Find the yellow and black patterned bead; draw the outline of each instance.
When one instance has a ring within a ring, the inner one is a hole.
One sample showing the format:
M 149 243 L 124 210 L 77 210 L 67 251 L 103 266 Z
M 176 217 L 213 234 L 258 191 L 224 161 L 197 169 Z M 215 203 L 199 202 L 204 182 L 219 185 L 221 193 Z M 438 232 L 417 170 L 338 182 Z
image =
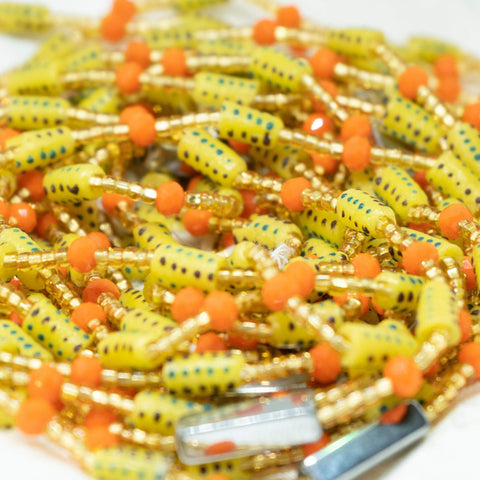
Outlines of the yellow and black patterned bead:
M 334 29 L 327 31 L 325 45 L 338 53 L 345 55 L 351 55 L 355 56 L 362 55 L 371 55 L 376 45 L 384 42 L 384 37 L 382 32 L 374 30 L 354 28 L 350 28 L 346 29 Z
M 156 278 L 159 284 L 169 289 L 177 290 L 191 285 L 204 291 L 213 291 L 216 287 L 216 274 L 223 260 L 222 258 L 213 253 L 189 247 L 172 245 L 161 245 L 155 250 L 151 265 L 151 275 Z
M 133 228 L 133 236 L 135 244 L 138 248 L 153 250 L 159 246 L 168 244 L 173 245 L 179 245 L 173 238 L 168 228 L 160 224 L 152 223 L 144 223 Z
M 239 42 L 217 39 L 197 39 L 196 46 L 198 51 L 201 55 L 224 56 L 249 55 L 256 46 L 252 41 L 245 41 Z
M 456 157 L 460 159 L 464 163 L 480 177 L 480 134 L 476 128 L 464 122 L 456 122 L 447 134 L 446 139 L 450 149 Z
M 54 60 L 25 66 L 6 75 L 5 80 L 5 87 L 10 94 L 27 95 L 55 95 L 59 93 L 61 89 L 61 84 L 60 67 L 58 61 Z
M 11 96 L 6 107 L 6 121 L 11 128 L 23 130 L 27 130 L 51 127 L 57 126 L 65 123 L 67 119 L 67 110 L 70 106 L 69 102 L 61 98 L 57 98 L 36 96 Z
M 298 176 L 294 169 L 297 164 L 304 163 L 309 167 L 313 166 L 311 157 L 304 151 L 291 146 L 292 145 L 278 145 L 271 149 L 266 149 L 258 147 L 250 149 L 249 154 L 254 160 L 257 163 L 266 167 L 274 173 L 278 175 L 283 179 L 287 179 Z
M 144 296 L 142 291 L 132 287 L 120 293 L 119 301 L 123 304 L 122 305 L 128 309 L 132 309 L 137 308 L 145 310 L 150 310 L 151 308 Z
M 270 47 L 258 47 L 252 51 L 251 58 L 250 68 L 252 75 L 260 80 L 270 89 L 280 90 L 286 92 L 300 92 L 302 85 L 302 77 L 305 75 L 311 75 L 312 71 L 308 62 L 304 59 L 294 58 L 285 53 Z
M 319 262 L 345 262 L 349 260 L 344 253 L 339 251 L 329 243 L 321 239 L 311 238 L 303 243 L 301 253 L 302 257 L 315 256 L 314 261 L 310 263 L 314 265 Z
M 347 180 L 345 184 L 348 189 L 352 188 L 361 190 L 372 195 L 375 195 L 374 186 L 374 180 L 375 172 L 370 168 L 365 168 L 367 169 L 356 171 L 351 171 Z
M 386 310 L 403 311 L 415 311 L 418 301 L 419 296 L 424 284 L 424 279 L 418 276 L 391 272 L 382 272 L 376 277 L 376 281 L 381 287 L 375 291 L 373 295 L 374 300 L 377 305 Z
M 432 280 L 426 282 L 421 292 L 418 303 L 417 316 L 417 322 L 415 334 L 419 342 L 426 342 L 435 331 L 446 332 L 449 346 L 454 346 L 459 342 L 461 335 L 461 330 L 458 323 L 458 315 L 459 311 L 457 302 L 454 294 L 446 282 L 442 280 Z
M 417 104 L 398 96 L 396 96 L 389 101 L 387 107 L 385 116 L 382 122 L 382 128 L 385 133 L 419 150 L 434 154 L 440 152 L 440 141 L 445 132 L 438 121 Z
M 75 141 L 69 128 L 62 125 L 62 127 L 52 128 L 25 132 L 9 139 L 6 143 L 6 148 L 15 148 L 15 160 L 12 166 L 13 171 L 18 172 L 22 172 L 32 170 L 36 168 L 43 168 L 72 154 L 75 148 Z
M 90 93 L 78 103 L 78 107 L 83 109 L 90 110 L 97 113 L 106 113 L 117 114 L 120 108 L 120 99 L 117 92 L 111 88 L 101 87 L 94 90 Z
M 200 354 L 191 354 L 184 357 L 176 357 L 164 365 L 162 372 L 162 377 L 165 386 L 171 394 L 177 395 L 196 396 L 209 396 L 223 393 L 232 390 L 236 387 L 241 384 L 241 372 L 245 365 L 245 361 L 243 355 L 230 352 L 207 352 Z
M 158 451 L 150 450 L 140 447 L 128 445 L 119 445 L 121 446 L 97 450 L 93 454 L 93 458 L 88 464 L 88 473 L 95 478 L 100 478 L 104 480 L 159 480 L 165 478 L 171 464 L 171 459 Z
M 221 3 L 223 3 L 227 0 L 173 0 L 173 6 L 178 9 L 183 11 L 190 12 L 190 10 L 195 9 L 202 8 Z
M 450 54 L 456 56 L 460 56 L 461 54 L 460 50 L 455 46 L 449 43 L 437 39 L 426 37 L 417 36 L 409 38 L 407 45 L 407 52 L 416 60 L 420 59 L 428 62 L 432 62 L 439 56 L 445 54 Z
M 11 34 L 22 35 L 36 33 L 44 31 L 50 27 L 49 17 L 50 15 L 48 8 L 38 5 L 25 5 L 14 2 L 2 2 L 0 5 L 0 31 Z
M 456 158 L 452 152 L 444 152 L 438 159 L 436 165 L 427 171 L 427 180 L 443 194 L 463 202 L 472 212 L 476 212 L 480 207 L 480 179 L 477 173 L 461 160 Z
M 80 200 L 86 201 L 95 199 L 101 196 L 103 192 L 102 188 L 91 186 L 89 181 L 93 177 L 101 177 L 105 176 L 104 170 L 99 166 L 91 164 L 79 164 L 75 165 L 62 167 L 47 172 L 44 178 L 44 190 L 49 199 L 58 203 L 76 203 Z
M 53 354 L 56 359 L 71 361 L 83 350 L 88 347 L 91 342 L 91 337 L 78 327 L 58 309 L 42 294 L 35 294 L 29 297 L 34 303 L 34 305 L 25 317 L 22 325 L 22 329 L 33 337 L 44 347 Z
M 39 47 L 29 62 L 30 64 L 37 63 L 42 63 L 57 59 L 62 59 L 73 51 L 77 47 L 79 39 L 80 38 L 65 32 L 58 32 L 53 34 L 41 43 Z
M 259 91 L 260 86 L 258 80 L 251 80 L 228 75 L 209 72 L 200 72 L 195 75 L 195 86 L 192 95 L 196 103 L 203 108 L 218 109 L 221 107 L 224 101 L 231 101 L 241 105 L 250 105 Z
M 99 342 L 97 346 L 99 357 L 103 365 L 108 368 L 121 369 L 130 369 L 151 370 L 157 367 L 158 363 L 149 355 L 148 346 L 157 340 L 159 337 L 158 333 L 152 332 L 151 333 L 145 332 L 118 331 L 110 334 Z
M 351 347 L 341 356 L 342 364 L 351 376 L 356 376 L 366 374 L 373 374 L 381 371 L 388 359 L 396 355 L 404 355 L 411 356 L 415 354 L 418 348 L 417 341 L 404 324 L 394 320 L 381 321 L 378 325 L 370 325 L 363 323 L 346 322 L 338 329 L 338 333 L 344 337 L 349 343 Z
M 22 253 L 39 252 L 41 247 L 27 234 L 18 228 L 9 228 L 0 232 L 0 259 L 3 259 L 3 256 L 9 253 Z M 15 275 L 29 288 L 36 291 L 42 290 L 45 286 L 44 281 L 37 270 L 20 270 L 16 272 L 6 268 L 0 264 L 1 278 L 5 281 L 9 280 Z
M 192 414 L 210 410 L 211 406 L 208 404 L 203 404 L 184 399 L 168 394 L 150 390 L 146 390 L 138 393 L 134 399 L 134 410 L 126 420 L 135 427 L 149 432 L 158 433 L 165 435 L 173 435 L 175 430 L 175 426 L 179 419 L 185 416 Z
M 225 475 L 232 480 L 250 480 L 253 475 L 242 466 L 242 459 L 237 458 L 225 461 L 215 462 L 191 466 L 185 466 L 184 469 L 188 476 L 194 480 L 204 480 L 215 474 L 221 474 Z
M 302 238 L 300 229 L 292 222 L 288 220 L 282 220 L 272 215 L 264 215 L 254 214 L 248 219 L 250 220 L 240 227 L 232 229 L 236 242 L 246 241 L 255 243 L 270 249 L 274 249 L 283 243 L 287 243 L 293 239 L 300 239 Z
M 205 131 L 200 129 L 194 129 L 183 133 L 178 146 L 178 152 L 179 158 L 196 170 L 209 177 L 212 181 L 224 186 L 228 187 L 232 186 L 239 174 L 247 170 L 247 166 L 244 160 L 234 151 L 226 145 L 213 137 Z
M 68 206 L 69 211 L 80 221 L 83 226 L 89 230 L 98 230 L 99 224 L 99 210 L 96 201 L 79 201 L 72 204 Z
M 159 337 L 167 334 L 174 328 L 178 326 L 178 325 L 172 318 L 166 317 L 157 313 L 138 308 L 135 308 L 128 311 L 123 317 L 121 321 L 121 331 L 142 332 L 148 332 L 157 333 Z
M 101 68 L 104 64 L 102 57 L 103 49 L 100 44 L 91 44 L 84 48 L 80 49 L 66 57 L 63 61 L 63 70 L 68 72 L 72 71 L 87 70 L 92 70 Z
M 345 237 L 346 226 L 338 220 L 337 214 L 323 210 L 311 209 L 306 209 L 296 217 L 296 222 L 300 228 L 305 238 L 312 239 L 320 239 L 331 244 L 333 247 L 337 248 L 342 244 Z
M 224 102 L 221 108 L 221 114 L 218 126 L 220 138 L 231 139 L 243 142 L 253 146 L 259 146 L 266 149 L 274 147 L 277 143 L 280 132 L 284 127 L 283 121 L 279 117 L 231 102 Z
M 44 348 L 32 337 L 23 330 L 16 324 L 9 320 L 0 320 L 0 350 L 14 354 L 18 354 L 27 357 L 38 358 L 45 361 L 49 361 L 53 360 L 53 356 L 49 351 Z
M 374 188 L 375 193 L 385 205 L 393 209 L 396 215 L 405 222 L 409 222 L 409 212 L 413 206 L 428 205 L 428 197 L 422 189 L 408 173 L 407 171 L 401 168 L 393 166 L 379 168 L 375 171 Z
M 378 235 L 377 228 L 378 220 L 382 218 L 388 218 L 393 224 L 396 223 L 394 211 L 382 203 L 375 197 L 365 192 L 354 189 L 345 190 L 338 198 L 335 210 L 338 220 L 346 226 L 372 236 Z

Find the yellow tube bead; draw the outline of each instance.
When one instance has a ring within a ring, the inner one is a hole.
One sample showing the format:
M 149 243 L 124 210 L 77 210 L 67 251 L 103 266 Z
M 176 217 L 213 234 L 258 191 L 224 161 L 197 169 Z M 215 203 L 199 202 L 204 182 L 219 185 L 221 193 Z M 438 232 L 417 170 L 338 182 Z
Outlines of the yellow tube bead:
M 302 326 L 295 323 L 295 322 L 290 315 L 284 312 L 276 312 L 269 315 L 266 319 L 266 321 L 271 327 L 272 334 L 267 343 L 276 348 L 292 349 L 296 350 L 310 348 L 314 346 L 314 344 L 318 342 L 318 338 L 313 333 Z
M 200 129 L 187 130 L 182 135 L 178 147 L 178 155 L 180 159 L 215 182 L 223 186 L 231 187 L 239 174 L 247 170 L 247 166 L 244 160 L 235 152 L 223 143 L 213 137 L 205 131 Z
M 173 6 L 178 9 L 183 11 L 190 12 L 190 10 L 195 9 L 202 8 L 221 3 L 225 3 L 226 0 L 173 0 Z
M 428 62 L 432 62 L 439 56 L 445 54 L 450 54 L 456 56 L 460 56 L 461 54 L 460 50 L 454 45 L 437 39 L 428 37 L 415 36 L 409 38 L 406 49 L 416 60 L 420 59 Z
M 242 383 L 241 372 L 246 363 L 243 355 L 230 352 L 207 352 L 201 354 L 195 353 L 185 357 L 176 357 L 171 361 L 165 364 L 162 371 L 162 378 L 165 386 L 171 394 L 176 395 L 176 394 L 197 397 L 214 395 L 230 391 Z
M 229 256 L 224 259 L 224 264 L 227 268 L 238 269 L 248 269 L 253 267 L 252 262 L 248 255 L 252 248 L 255 247 L 255 243 L 247 241 L 241 241 L 234 246 L 233 250 Z
M 469 124 L 464 122 L 456 122 L 448 132 L 446 138 L 449 147 L 453 154 L 463 162 L 479 176 L 480 176 L 480 135 L 477 129 Z
M 409 222 L 409 212 L 412 207 L 429 204 L 428 197 L 422 189 L 408 173 L 405 169 L 393 166 L 379 168 L 375 170 L 374 189 L 375 193 L 385 205 L 393 209 L 395 213 L 403 222 Z
M 184 466 L 184 470 L 188 476 L 190 478 L 194 480 L 204 480 L 215 474 L 222 474 L 227 476 L 231 480 L 249 480 L 253 475 L 248 471 L 246 471 L 242 464 L 243 459 L 238 458 L 229 460 L 192 466 Z
M 200 107 L 214 109 L 220 109 L 224 101 L 232 101 L 241 105 L 250 105 L 259 91 L 260 87 L 258 80 L 251 80 L 228 75 L 209 72 L 201 72 L 194 75 L 195 85 L 192 95 L 195 101 Z
M 311 157 L 304 151 L 291 146 L 292 145 L 278 145 L 271 149 L 258 148 L 251 148 L 249 154 L 253 159 L 256 162 L 266 167 L 284 179 L 288 179 L 299 176 L 294 169 L 297 164 L 304 163 L 309 167 L 313 167 L 313 163 Z
M 8 104 L 6 106 L 7 123 L 12 128 L 23 130 L 30 130 L 57 126 L 66 122 L 67 118 L 67 109 L 70 108 L 70 104 L 66 99 L 58 98 L 35 96 L 14 96 L 9 98 Z
M 40 251 L 38 244 L 27 234 L 18 228 L 8 228 L 0 232 L 0 258 L 3 264 L 3 255 L 14 252 L 21 253 L 27 253 Z M 37 291 L 42 290 L 45 286 L 44 281 L 37 270 L 23 270 L 16 272 L 11 270 L 7 270 L 4 266 L 0 264 L 1 277 L 4 281 L 9 280 L 15 275 L 22 281 L 26 287 Z
M 310 64 L 304 59 L 294 58 L 285 53 L 270 47 L 258 47 L 251 52 L 251 59 L 250 68 L 252 75 L 260 80 L 271 89 L 280 90 L 286 92 L 299 92 L 302 87 L 302 77 L 305 75 L 311 75 L 312 72 Z
M 119 331 L 110 334 L 99 342 L 97 346 L 99 357 L 103 365 L 108 368 L 119 369 L 152 370 L 158 366 L 158 362 L 152 360 L 148 353 L 148 346 L 160 337 L 156 332 L 141 332 Z
M 102 56 L 104 50 L 100 44 L 92 44 L 82 48 L 67 56 L 63 61 L 63 70 L 67 72 L 85 70 L 92 70 L 101 68 L 105 65 Z
M 343 242 L 345 236 L 345 232 L 347 228 L 344 224 L 339 221 L 337 216 L 335 213 L 322 210 L 312 209 L 306 209 L 295 217 L 295 222 L 300 228 L 305 238 L 312 239 L 320 239 L 331 244 L 333 247 L 338 248 Z
M 50 13 L 48 8 L 38 5 L 29 5 L 19 4 L 15 2 L 2 2 L 0 5 L 0 31 L 11 34 L 19 35 L 36 33 L 44 31 L 50 27 Z
M 381 287 L 374 292 L 373 297 L 376 304 L 385 310 L 404 311 L 415 311 L 419 296 L 424 284 L 423 278 L 418 276 L 388 272 L 383 272 L 376 276 L 376 281 Z
M 425 283 L 419 298 L 417 312 L 417 325 L 415 330 L 415 334 L 419 342 L 422 343 L 428 340 L 434 331 L 439 331 L 447 333 L 448 345 L 453 346 L 459 342 L 461 335 L 461 330 L 458 323 L 458 318 L 459 308 L 454 294 L 449 287 L 447 283 L 442 280 L 432 280 Z
M 302 239 L 301 230 L 292 222 L 287 220 L 283 220 L 271 215 L 264 215 L 254 214 L 250 216 L 249 221 L 244 224 L 240 227 L 233 229 L 233 234 L 235 238 L 236 242 L 246 241 L 255 243 L 269 249 L 273 249 L 282 243 L 287 243 L 293 239 Z
M 62 125 L 62 127 L 53 128 L 24 132 L 6 141 L 6 149 L 15 148 L 15 161 L 12 166 L 12 170 L 19 173 L 37 168 L 44 168 L 50 164 L 58 161 L 72 154 L 75 149 L 75 141 L 69 128 Z
M 31 358 L 38 358 L 44 361 L 49 361 L 53 360 L 53 355 L 39 344 L 34 338 L 29 335 L 16 324 L 10 320 L 0 320 L 0 350 L 11 353 L 20 355 Z
M 16 420 L 14 416 L 10 415 L 2 410 L 1 408 L 0 410 L 0 429 L 10 429 L 14 427 L 16 423 Z
M 472 253 L 472 257 L 474 268 L 475 274 L 477 281 L 477 289 L 479 285 L 480 287 L 480 244 L 478 244 L 473 246 Z
M 75 203 L 81 200 L 93 200 L 100 197 L 103 192 L 102 188 L 95 187 L 90 185 L 90 177 L 101 177 L 105 176 L 103 169 L 99 166 L 91 164 L 78 164 L 70 166 L 62 167 L 47 172 L 44 178 L 44 188 L 49 199 L 58 203 Z
M 171 459 L 158 451 L 150 450 L 140 447 L 128 445 L 121 445 L 121 446 L 97 450 L 93 454 L 93 459 L 88 463 L 87 472 L 95 478 L 100 478 L 104 480 L 162 480 L 166 475 L 170 467 Z
M 71 33 L 59 32 L 53 34 L 41 43 L 39 47 L 29 62 L 29 64 L 46 62 L 57 59 L 61 59 L 72 52 L 77 46 L 81 36 L 73 35 Z
M 185 416 L 212 409 L 209 404 L 202 404 L 177 397 L 169 394 L 163 393 L 156 391 L 146 390 L 138 393 L 134 399 L 134 407 L 133 411 L 127 418 L 127 422 L 132 424 L 135 428 L 154 433 L 158 433 L 164 435 L 173 435 L 175 431 L 175 426 L 179 419 Z
M 169 331 L 178 326 L 178 325 L 172 318 L 166 317 L 157 313 L 138 308 L 130 309 L 121 320 L 121 331 L 140 332 L 152 332 L 162 336 L 168 334 Z
M 191 285 L 204 291 L 212 291 L 216 289 L 216 273 L 223 261 L 222 258 L 213 253 L 188 247 L 171 245 L 161 245 L 155 250 L 150 267 L 152 276 L 157 278 L 157 282 L 161 285 L 169 289 L 177 290 Z
M 374 172 L 372 168 L 367 168 L 364 170 L 354 171 L 350 172 L 349 176 L 345 184 L 348 189 L 352 188 L 361 190 L 372 195 L 375 195 L 374 186 Z
M 385 320 L 376 325 L 370 325 L 363 323 L 346 322 L 338 329 L 338 333 L 346 339 L 350 346 L 348 350 L 344 352 L 341 358 L 343 367 L 347 370 L 350 376 L 358 376 L 366 374 L 374 374 L 381 371 L 388 359 L 398 355 L 414 356 L 418 348 L 417 342 L 415 338 L 401 322 L 393 320 Z
M 119 301 L 123 304 L 122 305 L 128 309 L 133 309 L 137 308 L 145 310 L 150 310 L 151 308 L 144 296 L 142 291 L 138 290 L 132 287 L 120 293 Z
M 445 132 L 438 121 L 417 104 L 409 101 L 401 97 L 397 96 L 389 100 L 387 105 L 386 114 L 381 125 L 382 130 L 389 135 L 419 150 L 433 154 L 440 152 L 440 141 Z
M 356 28 L 348 28 L 346 29 L 334 29 L 327 31 L 326 36 L 325 45 L 338 53 L 345 55 L 351 55 L 355 56 L 360 55 L 370 55 L 377 44 L 384 42 L 384 36 L 382 32 L 375 30 Z
M 101 87 L 94 90 L 78 103 L 79 108 L 92 111 L 98 113 L 108 113 L 115 114 L 119 112 L 120 108 L 120 99 L 117 93 L 114 89 L 106 87 Z
M 196 43 L 196 49 L 198 53 L 202 55 L 223 56 L 231 56 L 250 55 L 253 49 L 256 48 L 255 44 L 251 41 L 246 40 L 241 42 L 216 39 L 198 39 Z
M 61 90 L 61 79 L 59 61 L 52 60 L 44 63 L 36 63 L 32 65 L 28 65 L 22 68 L 9 73 L 5 77 L 5 87 L 10 94 L 51 95 L 58 94 Z
M 261 146 L 264 148 L 273 148 L 277 143 L 280 132 L 284 127 L 283 121 L 276 116 L 230 102 L 224 102 L 221 108 L 221 114 L 218 127 L 220 137 L 226 139 L 232 139 L 255 146 Z
M 34 294 L 28 298 L 35 303 L 34 305 L 25 317 L 22 325 L 22 329 L 37 339 L 40 344 L 53 354 L 56 359 L 70 361 L 74 359 L 81 351 L 89 346 L 92 340 L 90 336 L 84 332 L 51 303 L 50 300 L 41 294 Z
M 167 217 L 159 213 L 155 205 L 145 204 L 141 202 L 137 202 L 134 206 L 134 210 L 135 214 L 139 217 L 139 219 L 147 223 L 154 223 L 159 224 L 164 226 L 171 232 L 180 232 L 185 231 L 185 227 L 179 217 L 173 216 Z
M 70 213 L 74 215 L 84 226 L 91 230 L 98 230 L 99 224 L 99 210 L 96 201 L 79 201 L 68 206 L 68 208 Z
M 330 244 L 322 239 L 313 238 L 308 240 L 303 243 L 301 253 L 302 257 L 312 256 L 316 257 L 312 263 L 313 264 L 320 262 L 340 262 L 348 260 L 346 255 L 342 252 L 340 252 Z
M 412 229 L 406 228 L 401 228 L 401 231 L 405 233 L 416 240 L 432 244 L 436 247 L 438 252 L 439 258 L 443 258 L 448 256 L 453 258 L 460 264 L 462 263 L 464 254 L 461 248 L 457 245 L 445 239 L 438 236 L 434 237 L 429 235 Z
M 194 191 L 197 192 L 207 192 L 224 196 L 234 197 L 238 203 L 238 204 L 243 206 L 243 198 L 241 194 L 238 189 L 234 188 L 226 187 L 222 187 L 212 181 L 208 177 L 204 177 L 199 180 L 195 186 Z
M 436 165 L 427 171 L 427 180 L 443 194 L 459 200 L 465 204 L 472 212 L 476 212 L 480 207 L 480 179 L 477 173 L 470 168 L 462 161 L 454 156 L 452 152 L 445 152 L 439 157 Z
M 162 50 L 174 47 L 194 49 L 195 47 L 195 39 L 190 26 L 181 23 L 179 24 L 173 25 L 167 29 L 161 27 L 159 28 L 150 28 L 142 35 L 145 41 L 152 50 Z
M 137 226 L 132 231 L 135 244 L 138 248 L 153 250 L 154 249 L 161 245 L 179 245 L 173 238 L 169 230 L 164 225 L 153 223 L 144 223 Z
M 350 189 L 343 192 L 338 198 L 335 211 L 339 221 L 348 227 L 372 236 L 378 235 L 377 228 L 379 218 L 386 218 L 390 220 L 392 224 L 396 224 L 395 215 L 392 209 L 383 204 L 375 197 L 365 192 L 354 189 Z

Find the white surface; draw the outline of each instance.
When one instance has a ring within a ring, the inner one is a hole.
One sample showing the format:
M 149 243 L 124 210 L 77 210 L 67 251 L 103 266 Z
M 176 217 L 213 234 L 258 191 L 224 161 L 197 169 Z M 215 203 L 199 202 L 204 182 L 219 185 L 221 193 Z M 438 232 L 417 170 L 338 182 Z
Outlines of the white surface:
M 400 42 L 410 35 L 420 33 L 434 36 L 455 42 L 472 53 L 480 56 L 480 0 L 400 0 L 395 2 L 388 0 L 293 0 L 285 3 L 296 3 L 301 9 L 303 14 L 323 24 L 333 26 L 368 26 L 382 29 L 392 41 Z M 452 479 L 460 475 L 467 479 L 478 479 L 478 441 L 480 433 L 480 385 L 469 388 L 462 402 L 451 411 L 433 430 L 423 443 L 379 469 L 364 476 L 361 480 L 384 480 Z M 65 460 L 57 448 L 39 440 L 26 438 L 14 432 L 0 433 L 0 478 L 7 480 L 13 479 L 24 480 L 32 478 L 36 480 L 83 480 L 87 478 L 72 462 Z M 34 41 L 6 37 L 0 35 L 0 72 L 24 61 L 33 53 L 36 45 Z M 30 1 L 30 3 L 44 4 L 59 12 L 98 16 L 108 11 L 110 0 L 82 0 L 77 2 L 57 0 Z M 236 7 L 235 18 L 246 21 L 252 17 L 243 9 Z M 259 19 L 265 15 L 259 10 L 248 8 L 248 12 L 257 13 Z

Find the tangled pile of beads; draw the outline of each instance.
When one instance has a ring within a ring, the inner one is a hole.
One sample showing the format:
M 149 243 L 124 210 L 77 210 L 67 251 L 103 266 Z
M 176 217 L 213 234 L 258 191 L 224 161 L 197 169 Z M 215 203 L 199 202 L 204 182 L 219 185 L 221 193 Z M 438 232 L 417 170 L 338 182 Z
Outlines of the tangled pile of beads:
M 396 424 L 406 412 L 405 399 L 417 399 L 432 422 L 447 408 L 461 389 L 480 377 L 480 317 L 478 289 L 480 270 L 480 103 L 459 88 L 462 73 L 478 70 L 478 61 L 451 45 L 433 39 L 413 38 L 405 47 L 393 48 L 378 30 L 323 28 L 302 18 L 295 6 L 281 7 L 269 0 L 248 0 L 270 13 L 252 27 L 232 27 L 195 9 L 222 1 L 216 0 L 114 0 L 111 12 L 100 21 L 55 14 L 42 7 L 0 2 L 0 30 L 12 34 L 49 34 L 28 63 L 0 77 L 0 310 L 0 425 L 34 435 L 44 434 L 68 450 L 91 476 L 107 479 L 258 479 L 296 467 L 304 458 L 354 430 L 375 421 Z M 286 379 L 280 394 L 257 397 L 254 409 L 293 392 L 300 373 L 308 381 L 299 402 L 313 392 L 320 437 L 275 450 L 264 444 L 238 445 L 227 435 L 221 442 L 184 444 L 178 426 L 190 418 L 214 418 L 218 408 L 241 415 L 236 403 L 252 385 Z M 152 22 L 139 16 L 149 10 L 177 8 L 177 16 Z M 181 462 L 189 450 L 198 461 Z

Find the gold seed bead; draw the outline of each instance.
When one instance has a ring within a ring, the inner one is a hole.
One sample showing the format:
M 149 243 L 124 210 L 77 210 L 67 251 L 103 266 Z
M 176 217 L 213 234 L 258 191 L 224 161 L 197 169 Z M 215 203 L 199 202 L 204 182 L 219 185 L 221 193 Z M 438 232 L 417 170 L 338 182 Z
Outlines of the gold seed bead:
M 406 65 L 394 51 L 389 46 L 384 43 L 381 43 L 376 46 L 374 50 L 376 55 L 385 63 L 393 75 L 396 76 L 400 75 L 405 69 Z
M 340 106 L 345 108 L 350 111 L 354 111 L 377 118 L 382 119 L 386 116 L 386 108 L 381 104 L 376 104 L 354 97 L 345 96 L 340 94 L 335 97 L 337 102 Z
M 470 364 L 458 364 L 449 370 L 446 374 L 442 375 L 441 383 L 443 387 L 440 394 L 436 395 L 434 399 L 429 401 L 424 407 L 427 418 L 431 421 L 435 421 L 457 396 L 460 390 L 469 384 L 475 377 L 475 370 Z
M 3 259 L 3 267 L 7 269 L 14 269 L 18 270 L 27 269 L 31 269 L 34 267 L 43 266 L 45 267 L 54 266 L 58 264 L 63 264 L 67 262 L 67 249 L 58 249 L 60 250 L 19 253 L 15 252 L 5 255 Z
M 96 302 L 104 309 L 107 319 L 111 325 L 118 329 L 120 325 L 122 318 L 127 314 L 127 310 L 110 292 L 105 292 L 100 294 Z
M 107 265 L 115 268 L 129 266 L 134 266 L 140 268 L 150 266 L 153 256 L 153 251 L 143 249 L 139 249 L 135 247 L 128 247 L 124 248 L 103 248 L 95 250 L 95 261 L 97 265 Z
M 52 300 L 64 310 L 71 313 L 74 310 L 82 303 L 81 299 L 73 289 L 69 287 L 61 277 L 54 270 L 48 269 L 43 269 L 39 272 L 45 283 L 45 289 L 52 298 Z
M 337 62 L 334 67 L 334 73 L 335 78 L 344 82 L 353 82 L 358 84 L 367 89 L 382 90 L 390 88 L 394 83 L 394 78 L 391 76 L 360 69 L 354 66 L 345 64 L 340 62 Z M 338 101 L 338 97 L 336 97 L 337 103 Z
M 65 207 L 55 203 L 49 201 L 49 207 L 52 213 L 56 218 L 61 226 L 62 226 L 66 229 L 68 233 L 72 233 L 80 236 L 84 236 L 88 233 L 81 226 L 77 219 L 73 218 L 71 214 L 67 211 Z
M 264 470 L 271 467 L 277 467 L 285 465 L 288 465 L 302 461 L 305 456 L 301 447 L 293 447 L 293 448 L 282 450 L 283 451 L 265 453 L 259 454 L 242 460 L 242 469 L 255 471 Z
M 149 433 L 137 428 L 130 429 L 126 427 L 121 423 L 113 423 L 109 425 L 109 432 L 115 435 L 118 435 L 122 441 L 161 451 L 175 453 L 175 438 L 172 436 L 164 436 L 157 433 Z
M 270 193 L 280 193 L 281 191 L 283 182 L 279 180 L 274 178 L 261 176 L 253 172 L 247 171 L 240 173 L 235 179 L 234 184 L 234 188 L 252 190 L 259 194 Z
M 34 304 L 26 298 L 20 291 L 9 285 L 4 283 L 0 283 L 0 302 L 6 304 L 18 312 L 20 316 L 24 317 L 28 314 Z
M 344 240 L 342 244 L 338 249 L 338 251 L 345 254 L 347 258 L 351 258 L 361 252 L 363 245 L 365 241 L 365 235 L 358 231 L 348 228 L 345 232 L 345 236 Z M 352 266 L 351 272 L 347 273 L 353 275 L 355 272 Z M 327 273 L 326 271 L 321 273 Z M 334 273 L 339 273 L 337 272 L 331 272 Z
M 216 125 L 220 118 L 220 112 L 213 112 L 211 113 L 197 113 L 158 119 L 155 124 L 155 128 L 158 136 L 171 136 L 171 135 L 182 131 L 187 128 L 195 126 L 201 126 Z
M 220 217 L 235 218 L 239 216 L 243 209 L 243 205 L 235 197 L 204 192 L 193 193 L 188 191 L 185 196 L 185 208 L 193 208 L 203 210 L 207 210 Z
M 314 398 L 317 408 L 320 408 L 326 405 L 334 404 L 341 399 L 345 397 L 352 392 L 366 387 L 372 383 L 372 377 L 361 377 L 354 380 L 350 380 L 340 385 L 321 389 L 315 389 L 315 394 Z
M 443 332 L 434 332 L 427 341 L 422 344 L 420 349 L 414 358 L 416 364 L 422 371 L 426 371 L 433 363 L 438 358 L 447 350 L 448 346 L 448 342 L 446 336 Z

